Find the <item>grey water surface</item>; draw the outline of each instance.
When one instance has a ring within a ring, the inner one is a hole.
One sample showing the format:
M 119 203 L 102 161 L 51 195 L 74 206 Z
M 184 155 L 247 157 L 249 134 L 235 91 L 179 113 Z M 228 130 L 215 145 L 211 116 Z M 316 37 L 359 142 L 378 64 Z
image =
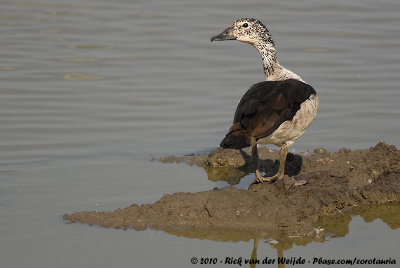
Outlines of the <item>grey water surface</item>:
M 192 257 L 250 257 L 253 250 L 253 241 L 248 239 L 228 242 L 215 241 L 200 237 L 193 239 L 150 230 L 140 232 L 113 230 L 63 222 L 62 214 L 85 210 L 111 210 L 132 204 L 156 202 L 163 194 L 184 191 L 195 192 L 225 186 L 224 182 L 209 181 L 203 169 L 182 164 L 164 164 L 148 161 L 154 156 L 181 155 L 215 149 L 230 125 L 238 101 L 250 85 L 263 80 L 261 61 L 257 51 L 249 45 L 232 41 L 210 43 L 210 37 L 219 33 L 239 17 L 256 17 L 265 23 L 275 39 L 280 63 L 298 74 L 319 92 L 320 106 L 317 118 L 306 133 L 293 147 L 297 152 L 322 147 L 334 152 L 343 147 L 353 149 L 368 148 L 383 140 L 398 147 L 400 143 L 399 75 L 400 71 L 400 2 L 396 0 L 339 0 L 335 1 L 297 0 L 231 0 L 1 0 L 0 5 L 0 267 L 205 267 L 190 262 Z M 400 231 L 377 216 L 367 224 L 362 216 L 354 216 L 343 236 L 330 238 L 324 243 L 312 242 L 305 245 L 293 245 L 284 249 L 283 255 L 299 257 L 351 258 L 356 257 L 397 258 L 397 266 L 400 262 L 399 249 Z M 258 244 L 258 257 L 277 257 L 277 249 L 263 240 Z M 219 262 L 211 267 L 224 266 Z M 310 267 L 326 267 L 316 264 Z

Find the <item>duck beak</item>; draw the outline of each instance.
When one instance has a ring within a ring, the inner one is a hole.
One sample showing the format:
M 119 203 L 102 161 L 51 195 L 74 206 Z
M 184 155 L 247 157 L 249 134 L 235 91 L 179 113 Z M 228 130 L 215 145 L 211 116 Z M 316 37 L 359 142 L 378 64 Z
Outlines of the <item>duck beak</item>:
M 237 39 L 236 36 L 233 35 L 232 31 L 233 27 L 231 26 L 230 26 L 221 33 L 221 34 L 211 37 L 211 42 L 214 41 L 220 41 L 231 40 L 235 40 Z

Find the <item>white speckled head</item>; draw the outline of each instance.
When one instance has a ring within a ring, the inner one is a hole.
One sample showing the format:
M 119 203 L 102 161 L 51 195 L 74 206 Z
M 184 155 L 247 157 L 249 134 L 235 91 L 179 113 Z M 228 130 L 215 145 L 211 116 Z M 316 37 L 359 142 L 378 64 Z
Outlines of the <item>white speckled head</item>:
M 232 24 L 233 30 L 234 35 L 235 35 L 237 40 L 243 42 L 255 45 L 261 40 L 267 41 L 272 41 L 271 36 L 266 26 L 256 19 L 252 18 L 242 18 L 237 20 Z
M 261 42 L 272 42 L 271 35 L 268 30 L 267 27 L 258 20 L 253 18 L 239 18 L 230 26 L 219 35 L 212 37 L 211 41 L 235 40 L 251 44 L 254 46 L 258 45 Z
M 280 81 L 292 78 L 303 81 L 298 75 L 285 68 L 278 63 L 276 56 L 276 51 L 274 42 L 270 33 L 265 25 L 259 20 L 252 18 L 240 18 L 218 35 L 212 37 L 211 41 L 235 40 L 250 44 L 256 48 L 261 55 L 263 61 L 263 65 L 266 81 Z

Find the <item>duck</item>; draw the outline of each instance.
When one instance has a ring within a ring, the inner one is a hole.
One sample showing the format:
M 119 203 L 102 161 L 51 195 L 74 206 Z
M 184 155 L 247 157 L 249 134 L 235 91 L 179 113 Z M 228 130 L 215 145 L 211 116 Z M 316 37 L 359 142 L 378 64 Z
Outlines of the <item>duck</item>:
M 235 40 L 249 44 L 256 48 L 261 56 L 266 80 L 252 85 L 242 97 L 236 109 L 233 122 L 226 135 L 220 144 L 222 149 L 240 149 L 252 146 L 251 153 L 255 169 L 255 180 L 249 185 L 266 182 L 272 182 L 283 178 L 285 174 L 285 164 L 288 151 L 295 141 L 303 135 L 316 116 L 319 102 L 317 94 L 313 87 L 307 83 L 298 75 L 279 64 L 277 57 L 276 48 L 271 34 L 267 28 L 260 20 L 253 18 L 240 18 L 219 34 L 211 37 L 211 42 L 218 41 Z M 279 158 L 279 167 L 277 173 L 269 178 L 261 175 L 258 165 L 258 144 L 272 144 L 280 147 Z

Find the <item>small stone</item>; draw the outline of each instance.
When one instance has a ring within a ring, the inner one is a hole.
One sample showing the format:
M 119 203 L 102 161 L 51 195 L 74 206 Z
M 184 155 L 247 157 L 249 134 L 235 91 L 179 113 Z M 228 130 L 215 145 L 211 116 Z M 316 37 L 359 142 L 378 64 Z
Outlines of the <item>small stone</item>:
M 300 155 L 305 156 L 309 156 L 310 154 L 308 150 L 303 151 L 305 152 L 300 153 Z
M 322 148 L 318 148 L 314 150 L 314 153 L 317 154 L 326 154 L 326 149 Z
M 307 184 L 307 180 L 295 180 L 294 184 L 295 186 L 299 186 Z
M 320 234 L 324 231 L 324 228 L 316 227 L 318 228 L 314 228 L 314 230 L 318 236 Z
M 379 173 L 376 169 L 372 169 L 372 173 L 376 176 L 380 175 L 379 174 Z
M 341 148 L 338 152 L 341 154 L 347 154 L 351 152 L 351 150 L 346 148 Z

